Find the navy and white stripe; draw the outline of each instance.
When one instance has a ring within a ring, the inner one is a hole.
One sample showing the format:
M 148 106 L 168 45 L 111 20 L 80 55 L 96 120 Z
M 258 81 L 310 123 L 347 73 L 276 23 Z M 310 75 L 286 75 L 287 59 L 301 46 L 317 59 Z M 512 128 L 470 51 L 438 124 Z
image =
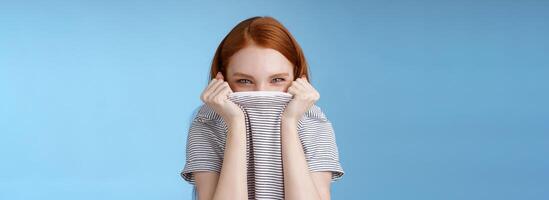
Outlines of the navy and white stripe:
M 247 163 L 248 197 L 252 199 L 284 199 L 284 193 L 280 136 L 280 117 L 286 106 L 292 98 L 291 94 L 283 92 L 267 91 L 253 91 L 251 92 L 234 92 L 229 95 L 229 99 L 237 104 L 243 111 L 245 115 L 247 137 Z M 200 108 L 190 127 L 187 140 L 186 159 L 185 168 L 180 172 L 183 179 L 194 185 L 193 171 L 211 171 L 220 172 L 222 166 L 227 127 L 223 119 L 209 107 L 204 104 Z M 317 105 L 313 105 L 298 122 L 298 132 L 308 165 L 310 171 L 332 171 L 332 182 L 340 179 L 344 173 L 339 161 L 339 156 L 332 124 Z

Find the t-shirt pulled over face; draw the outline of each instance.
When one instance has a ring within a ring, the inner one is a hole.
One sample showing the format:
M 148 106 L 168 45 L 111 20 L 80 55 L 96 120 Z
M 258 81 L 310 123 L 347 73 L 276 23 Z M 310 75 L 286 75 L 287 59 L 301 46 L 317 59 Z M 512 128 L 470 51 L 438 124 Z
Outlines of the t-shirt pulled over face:
M 244 113 L 246 125 L 246 149 L 248 198 L 253 199 L 284 199 L 283 170 L 280 134 L 281 116 L 285 108 L 292 99 L 292 94 L 284 92 L 270 91 L 252 91 L 250 92 L 234 92 L 229 95 L 229 99 L 240 107 Z M 187 140 L 186 159 L 185 166 L 180 175 L 190 184 L 194 184 L 193 171 L 210 171 L 221 172 L 227 132 L 227 126 L 222 117 L 204 103 L 199 109 L 190 127 Z M 340 179 L 344 173 L 340 163 L 334 132 L 332 125 L 320 108 L 313 104 L 298 122 L 298 135 L 303 148 L 308 167 L 310 172 L 327 171 L 332 172 L 332 182 Z

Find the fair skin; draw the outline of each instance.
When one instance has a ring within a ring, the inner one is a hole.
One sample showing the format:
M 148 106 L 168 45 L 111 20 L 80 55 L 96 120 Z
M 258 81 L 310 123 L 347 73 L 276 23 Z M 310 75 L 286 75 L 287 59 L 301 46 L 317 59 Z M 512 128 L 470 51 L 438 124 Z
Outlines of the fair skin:
M 241 109 L 235 104 L 228 100 L 228 95 L 233 92 L 248 91 L 280 91 L 292 94 L 293 98 L 286 107 L 281 117 L 281 145 L 284 180 L 285 199 L 289 200 L 300 199 L 320 199 L 325 200 L 330 199 L 331 172 L 326 171 L 320 172 L 310 172 L 305 157 L 304 151 L 298 136 L 297 127 L 297 122 L 310 107 L 319 99 L 320 95 L 312 86 L 305 77 L 297 78 L 294 82 L 293 71 L 293 65 L 284 56 L 274 49 L 260 47 L 253 44 L 240 50 L 231 57 L 227 71 L 227 79 L 218 73 L 217 77 L 211 81 L 201 95 L 202 101 L 213 108 L 228 124 L 228 132 L 221 172 L 194 172 L 198 195 L 200 200 L 220 199 L 248 199 L 247 193 L 246 170 L 246 132 L 244 115 Z

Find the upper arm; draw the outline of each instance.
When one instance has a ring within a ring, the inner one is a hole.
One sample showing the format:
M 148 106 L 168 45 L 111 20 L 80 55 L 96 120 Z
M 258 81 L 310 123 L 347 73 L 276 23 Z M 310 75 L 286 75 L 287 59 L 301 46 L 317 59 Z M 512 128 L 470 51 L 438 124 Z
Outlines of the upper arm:
M 210 200 L 213 198 L 217 184 L 219 177 L 219 173 L 217 172 L 205 171 L 199 171 L 195 172 L 192 173 L 194 173 L 196 188 L 199 200 Z
M 330 198 L 330 189 L 331 185 L 332 173 L 331 171 L 322 171 L 318 172 L 311 172 L 311 176 L 315 185 L 316 188 L 322 200 L 329 200 Z

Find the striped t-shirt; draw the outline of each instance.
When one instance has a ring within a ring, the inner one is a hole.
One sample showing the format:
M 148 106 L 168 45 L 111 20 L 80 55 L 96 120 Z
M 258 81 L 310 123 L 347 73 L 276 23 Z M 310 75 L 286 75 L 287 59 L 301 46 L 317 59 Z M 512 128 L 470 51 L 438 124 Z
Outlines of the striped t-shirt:
M 283 172 L 280 135 L 281 115 L 287 105 L 292 98 L 291 94 L 285 92 L 269 91 L 251 91 L 249 92 L 234 92 L 229 95 L 229 99 L 238 105 L 244 111 L 246 124 L 247 174 L 248 198 L 253 199 L 284 199 Z M 221 116 L 216 113 L 204 103 L 199 109 L 190 126 L 187 141 L 185 168 L 180 173 L 183 179 L 194 185 L 195 181 L 192 171 L 208 171 L 221 172 L 226 138 L 228 128 Z M 313 105 L 298 122 L 298 133 L 308 165 L 309 171 L 313 172 L 320 171 L 332 171 L 332 182 L 341 178 L 344 173 L 339 161 L 339 156 L 332 124 L 317 105 Z

